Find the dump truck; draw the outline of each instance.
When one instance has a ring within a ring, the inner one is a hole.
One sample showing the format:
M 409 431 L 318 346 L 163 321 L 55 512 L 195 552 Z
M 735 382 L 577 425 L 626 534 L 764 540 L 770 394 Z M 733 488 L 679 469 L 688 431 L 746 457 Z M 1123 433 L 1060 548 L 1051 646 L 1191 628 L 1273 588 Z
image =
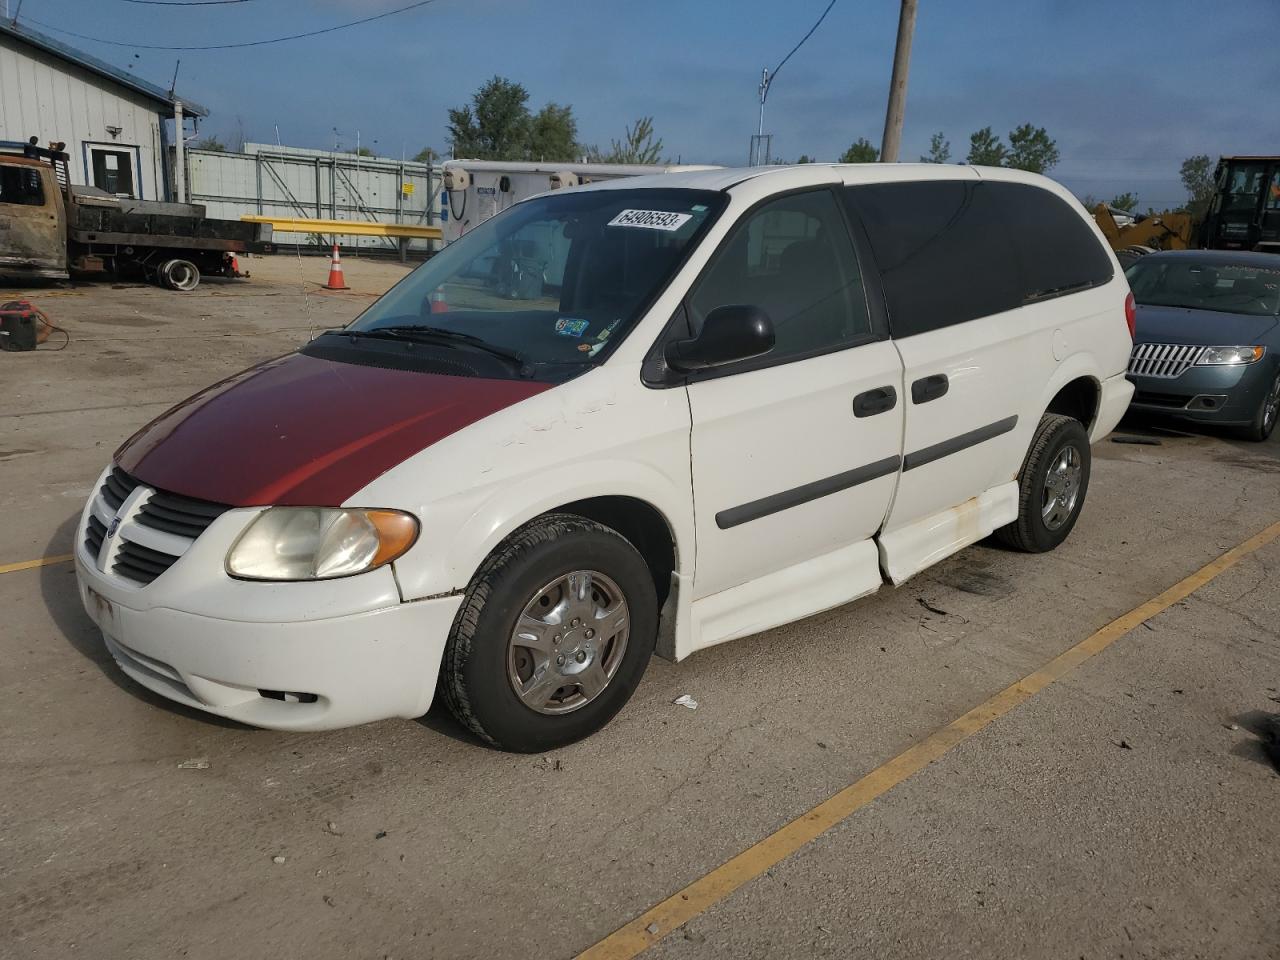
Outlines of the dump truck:
M 0 152 L 0 280 L 67 279 L 71 274 L 147 280 L 175 290 L 194 290 L 203 275 L 239 277 L 236 256 L 248 253 L 272 252 L 271 225 L 209 218 L 201 205 L 137 200 L 70 183 L 65 144 L 55 143 L 41 148 L 34 137 L 17 151 Z

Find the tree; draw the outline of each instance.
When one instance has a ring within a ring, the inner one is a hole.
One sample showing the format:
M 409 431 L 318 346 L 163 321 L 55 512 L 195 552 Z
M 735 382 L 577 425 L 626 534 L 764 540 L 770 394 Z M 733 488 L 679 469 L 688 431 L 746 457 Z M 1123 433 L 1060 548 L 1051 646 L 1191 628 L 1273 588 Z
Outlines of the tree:
M 797 164 L 808 164 L 816 162 L 815 159 L 806 154 L 802 154 L 796 161 Z
M 1191 204 L 1204 206 L 1211 197 L 1214 190 L 1212 161 L 1208 155 L 1196 155 L 1183 160 L 1180 169 L 1180 175 L 1182 182 L 1188 193 L 1188 198 Z
M 1005 160 L 1005 166 L 1037 173 L 1044 173 L 1057 164 L 1060 158 L 1059 151 L 1055 141 L 1049 137 L 1044 127 L 1033 127 L 1027 122 L 1011 131 L 1008 138 L 1009 147 Z
M 483 160 L 520 160 L 527 156 L 532 120 L 527 105 L 528 93 L 523 85 L 495 75 L 474 94 L 470 105 L 449 109 L 449 132 L 455 156 Z
M 531 121 L 528 156 L 531 161 L 573 161 L 582 153 L 577 140 L 577 125 L 570 106 L 562 106 L 553 102 L 545 105 Z
M 991 127 L 987 126 L 973 133 L 970 138 L 970 148 L 965 162 L 972 165 L 1004 166 L 1008 152 L 1006 147 L 994 133 Z
M 1129 192 L 1125 192 L 1115 196 L 1111 201 L 1109 205 L 1110 207 L 1132 213 L 1137 209 L 1139 201 L 1137 194 Z
M 196 141 L 192 144 L 192 148 L 195 149 L 216 152 L 225 152 L 227 147 L 215 136 L 209 136 Z
M 879 151 L 867 138 L 859 138 L 839 158 L 839 163 L 873 163 L 879 161 Z
M 433 148 L 429 146 L 423 148 L 411 158 L 414 162 L 427 164 L 437 162 L 440 158 L 440 154 Z
M 1101 201 L 1098 197 L 1090 193 L 1080 198 L 1081 204 L 1088 210 L 1092 212 Z
M 590 162 L 637 164 L 653 164 L 659 161 L 664 141 L 654 137 L 652 116 L 641 117 L 633 126 L 628 126 L 625 130 L 625 137 L 623 141 L 611 140 L 611 150 L 603 154 L 595 145 L 587 151 Z
M 375 153 L 371 148 L 362 146 L 350 151 L 351 154 L 362 157 L 376 157 Z
M 950 162 L 951 154 L 950 142 L 946 140 L 943 132 L 939 131 L 930 137 L 930 146 L 928 154 L 920 157 L 921 162 L 943 164 Z

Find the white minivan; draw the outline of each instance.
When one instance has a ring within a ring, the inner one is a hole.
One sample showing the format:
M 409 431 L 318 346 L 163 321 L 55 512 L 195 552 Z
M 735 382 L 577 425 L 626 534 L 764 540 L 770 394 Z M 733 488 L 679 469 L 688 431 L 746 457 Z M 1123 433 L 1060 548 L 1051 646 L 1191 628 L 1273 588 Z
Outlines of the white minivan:
M 75 555 L 82 598 L 118 665 L 139 684 L 189 706 L 265 728 L 313 730 L 426 713 L 438 689 L 461 722 L 489 743 L 519 752 L 555 748 L 598 730 L 627 702 L 653 654 L 673 659 L 852 601 L 909 577 L 991 533 L 1028 552 L 1054 549 L 1073 529 L 1088 490 L 1091 444 L 1113 429 L 1129 402 L 1133 304 L 1122 272 L 1083 208 L 1055 182 L 1018 171 L 942 165 L 810 165 L 666 174 L 557 191 L 521 202 L 471 231 L 404 279 L 349 326 L 208 388 L 148 424 L 118 450 L 82 514 Z

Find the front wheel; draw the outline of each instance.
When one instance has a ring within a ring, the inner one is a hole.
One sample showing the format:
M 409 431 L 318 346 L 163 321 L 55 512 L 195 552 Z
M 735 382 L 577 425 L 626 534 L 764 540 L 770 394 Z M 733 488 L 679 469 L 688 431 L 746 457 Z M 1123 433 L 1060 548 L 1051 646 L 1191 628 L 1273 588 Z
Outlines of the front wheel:
M 654 648 L 658 617 L 656 590 L 647 564 L 631 543 L 609 527 L 572 515 L 547 515 L 516 532 L 491 555 L 472 581 L 445 651 L 440 685 L 450 710 L 461 723 L 494 746 L 518 752 L 538 752 L 566 745 L 598 731 L 622 708 L 637 687 Z
M 1265 441 L 1270 437 L 1280 417 L 1280 373 L 1278 373 L 1263 397 L 1252 423 L 1244 429 L 1244 434 L 1247 439 L 1257 442 Z
M 1064 542 L 1074 526 L 1086 497 L 1091 469 L 1091 453 L 1087 434 L 1082 424 L 1073 418 L 1054 414 L 1045 414 L 1040 421 L 1019 476 L 1019 513 L 1014 522 L 996 531 L 997 540 L 1023 552 L 1048 552 Z

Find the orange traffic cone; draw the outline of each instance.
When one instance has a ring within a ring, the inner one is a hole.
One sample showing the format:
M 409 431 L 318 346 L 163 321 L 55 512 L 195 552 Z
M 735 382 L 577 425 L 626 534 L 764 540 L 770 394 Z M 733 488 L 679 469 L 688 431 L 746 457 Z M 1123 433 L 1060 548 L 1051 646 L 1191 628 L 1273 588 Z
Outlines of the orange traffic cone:
M 430 313 L 434 314 L 445 313 L 449 312 L 449 308 L 444 291 L 443 286 L 439 286 L 429 295 L 430 305 Z
M 334 243 L 332 248 L 331 265 L 325 289 L 334 290 L 346 290 L 350 289 L 345 283 L 338 244 Z

